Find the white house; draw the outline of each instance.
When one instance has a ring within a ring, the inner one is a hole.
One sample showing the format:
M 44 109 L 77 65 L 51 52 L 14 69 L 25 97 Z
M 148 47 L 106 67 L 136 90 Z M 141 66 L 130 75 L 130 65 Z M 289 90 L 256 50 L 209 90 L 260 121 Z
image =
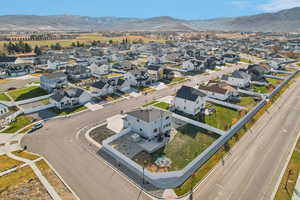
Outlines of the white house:
M 138 86 L 138 87 L 147 85 L 147 84 L 151 83 L 150 75 L 149 74 L 146 69 L 135 69 L 127 72 L 123 77 L 129 81 L 131 86 Z
M 107 64 L 102 64 L 94 62 L 95 63 L 93 63 L 88 67 L 91 69 L 91 73 L 95 76 L 98 77 L 102 75 L 107 74 L 110 72 L 111 68 L 111 66 Z
M 49 59 L 47 62 L 48 69 L 55 70 L 59 70 L 66 67 L 68 64 L 68 62 L 66 61 L 62 61 Z
M 147 60 L 149 65 L 156 65 L 161 63 L 161 62 L 160 58 L 153 55 L 152 55 L 148 57 Z
M 153 139 L 153 138 L 163 134 L 168 133 L 171 129 L 171 113 L 167 111 L 164 111 L 152 108 L 148 108 L 144 109 L 140 108 L 139 109 L 126 113 L 127 115 L 124 120 L 124 127 L 129 128 L 134 132 L 140 135 L 141 137 L 149 139 Z
M 88 92 L 78 88 L 72 88 L 68 89 L 65 89 L 56 91 L 49 99 L 49 103 L 51 104 L 55 104 L 55 106 L 59 109 L 63 109 L 76 107 L 84 104 L 91 100 L 91 97 Z
M 64 87 L 68 84 L 67 79 L 67 75 L 62 72 L 57 72 L 53 73 L 41 76 L 40 79 L 40 87 L 49 92 L 51 92 L 56 89 L 60 89 Z
M 202 92 L 205 93 L 208 97 L 224 101 L 228 99 L 229 97 L 234 96 L 232 91 L 231 91 L 228 89 L 223 88 L 218 85 L 219 84 L 215 84 L 213 85 L 207 86 L 201 85 L 197 88 Z
M 205 107 L 207 96 L 206 94 L 194 88 L 187 86 L 182 86 L 177 92 L 175 98 L 174 96 L 173 104 L 173 108 L 174 108 L 179 111 L 183 112 L 190 115 L 195 115 L 199 113 Z
M 233 86 L 240 88 L 245 88 L 249 87 L 251 80 L 251 75 L 250 75 L 243 71 L 236 71 L 231 74 L 233 75 L 224 75 L 222 76 L 222 80 Z
M 93 95 L 100 96 L 105 96 L 109 94 L 113 94 L 116 90 L 116 80 L 112 80 L 114 79 L 108 81 L 104 80 L 101 80 L 94 83 L 90 86 L 90 91 L 91 91 Z

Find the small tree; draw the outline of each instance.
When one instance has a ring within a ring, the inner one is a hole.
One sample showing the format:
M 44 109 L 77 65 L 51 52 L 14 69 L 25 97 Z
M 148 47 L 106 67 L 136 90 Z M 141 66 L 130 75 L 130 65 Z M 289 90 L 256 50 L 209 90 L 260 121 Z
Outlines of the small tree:
M 35 46 L 34 53 L 38 56 L 42 54 L 42 53 L 41 49 L 37 46 Z

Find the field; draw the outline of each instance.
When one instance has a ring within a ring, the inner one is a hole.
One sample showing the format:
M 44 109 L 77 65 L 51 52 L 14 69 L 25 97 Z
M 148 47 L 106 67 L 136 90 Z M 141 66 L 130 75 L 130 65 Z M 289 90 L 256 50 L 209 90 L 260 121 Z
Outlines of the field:
M 7 93 L 16 101 L 19 101 L 33 98 L 49 94 L 41 88 L 37 86 L 32 86 L 30 87 L 14 90 Z
M 78 41 L 81 43 L 89 43 L 93 41 L 96 41 L 107 42 L 111 40 L 114 42 L 122 42 L 123 39 L 128 38 L 128 41 L 131 42 L 136 41 L 140 39 L 147 43 L 151 41 L 162 42 L 166 41 L 164 40 L 160 39 L 150 38 L 141 36 L 137 36 L 117 37 L 106 37 L 102 36 L 99 34 L 83 34 L 81 35 L 75 39 L 59 40 L 51 40 L 31 41 L 23 41 L 29 44 L 33 47 L 37 45 L 38 46 L 47 46 L 49 47 L 54 44 L 59 43 L 63 47 L 70 47 L 74 41 L 75 43 Z M 4 48 L 4 43 L 6 43 L 8 42 L 0 41 L 0 50 L 3 50 Z
M 6 133 L 14 133 L 28 125 L 31 124 L 32 118 L 28 116 L 24 115 L 21 115 L 17 117 L 14 122 L 12 122 L 9 126 L 9 128 L 1 132 Z

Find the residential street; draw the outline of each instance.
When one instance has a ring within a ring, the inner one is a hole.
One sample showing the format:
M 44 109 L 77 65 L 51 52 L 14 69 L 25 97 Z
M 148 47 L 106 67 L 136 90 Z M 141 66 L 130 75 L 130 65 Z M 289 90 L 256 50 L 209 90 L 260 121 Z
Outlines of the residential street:
M 232 200 L 238 199 L 247 200 L 251 200 L 270 199 L 285 163 L 288 159 L 288 155 L 300 130 L 300 120 L 299 116 L 300 104 L 300 82 L 298 81 L 288 90 L 284 94 L 272 107 L 253 127 L 240 141 L 231 151 L 230 155 L 226 157 L 224 164 L 220 163 L 207 179 L 199 185 L 198 189 L 194 194 L 194 199 L 205 199 L 209 200 L 213 199 Z
M 82 200 L 99 200 L 99 196 L 102 199 L 126 199 L 130 200 L 135 199 L 150 199 L 144 193 L 140 193 L 140 190 L 133 186 L 127 180 L 116 173 L 95 155 L 85 150 L 76 138 L 76 133 L 79 129 L 88 125 L 103 121 L 110 117 L 123 111 L 128 111 L 132 109 L 137 108 L 148 102 L 161 97 L 173 94 L 178 86 L 175 88 L 168 88 L 135 98 L 129 99 L 113 104 L 107 105 L 102 109 L 97 111 L 84 113 L 68 119 L 48 121 L 43 128 L 36 132 L 25 137 L 22 143 L 28 146 L 28 150 L 42 155 L 47 158 L 64 179 Z M 210 75 L 200 75 L 194 78 L 194 80 L 184 84 L 189 85 L 194 85 L 202 81 L 207 81 L 228 72 L 235 70 L 237 67 L 230 67 L 222 71 L 218 71 Z

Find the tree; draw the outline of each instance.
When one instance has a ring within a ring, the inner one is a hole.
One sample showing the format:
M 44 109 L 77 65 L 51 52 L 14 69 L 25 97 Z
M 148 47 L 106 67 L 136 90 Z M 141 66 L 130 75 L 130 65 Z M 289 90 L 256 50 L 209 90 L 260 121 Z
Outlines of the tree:
M 24 46 L 24 50 L 22 50 L 26 53 L 28 53 L 32 52 L 32 47 L 27 43 L 25 43 Z
M 37 46 L 35 46 L 34 53 L 38 56 L 42 54 L 42 53 L 41 49 Z
M 76 47 L 76 43 L 74 42 L 72 42 L 71 46 L 74 47 Z

